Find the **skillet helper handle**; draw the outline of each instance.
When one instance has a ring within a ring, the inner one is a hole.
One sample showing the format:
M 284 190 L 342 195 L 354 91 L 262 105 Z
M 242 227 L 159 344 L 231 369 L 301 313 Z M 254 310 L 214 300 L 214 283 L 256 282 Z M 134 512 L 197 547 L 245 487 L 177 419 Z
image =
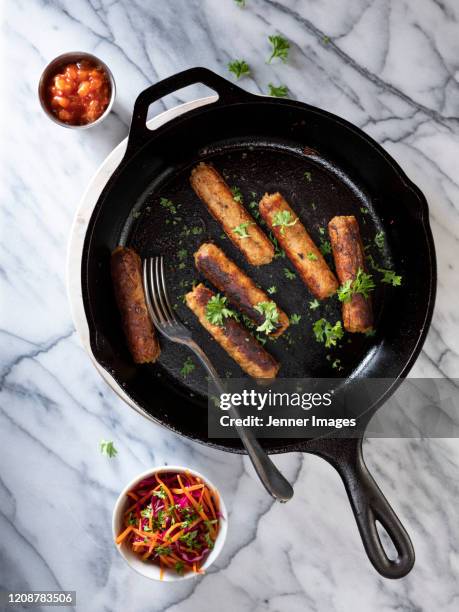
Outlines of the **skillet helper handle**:
M 366 552 L 375 569 L 383 576 L 387 578 L 402 578 L 411 571 L 415 561 L 415 553 L 409 536 L 392 508 L 373 478 L 365 464 L 362 453 L 361 442 L 359 442 L 355 456 L 355 461 L 346 465 L 336 466 L 343 480 Z M 397 559 L 390 559 L 383 547 L 377 528 L 376 520 L 383 526 L 391 540 L 398 554 Z
M 254 435 L 251 429 L 241 426 L 236 426 L 237 432 L 260 480 L 270 495 L 276 500 L 282 503 L 289 501 L 293 496 L 294 492 L 292 487 L 275 465 Z M 199 359 L 207 371 L 218 392 L 222 394 L 225 390 L 212 363 L 202 349 L 193 340 L 187 344 Z M 233 418 L 240 418 L 240 414 L 236 406 L 231 405 L 229 412 Z
M 218 95 L 218 100 L 212 104 L 225 104 L 244 100 L 253 97 L 252 95 L 207 68 L 197 67 L 183 71 L 165 79 L 149 87 L 140 93 L 135 102 L 128 140 L 128 148 L 139 148 L 146 143 L 152 132 L 146 127 L 147 115 L 149 106 L 163 97 L 188 86 L 199 83 L 203 84 L 214 90 Z

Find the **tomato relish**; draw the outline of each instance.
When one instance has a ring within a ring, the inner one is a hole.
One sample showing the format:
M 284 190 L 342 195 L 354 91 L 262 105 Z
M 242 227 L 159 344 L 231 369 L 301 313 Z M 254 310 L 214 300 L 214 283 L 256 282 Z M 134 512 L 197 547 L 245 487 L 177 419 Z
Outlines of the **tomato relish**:
M 111 84 L 105 69 L 101 66 L 89 60 L 83 60 L 76 63 L 71 63 L 62 67 L 50 80 L 47 89 L 47 102 L 51 111 L 59 121 L 71 125 L 83 125 L 95 122 L 105 111 L 110 101 L 111 93 Z

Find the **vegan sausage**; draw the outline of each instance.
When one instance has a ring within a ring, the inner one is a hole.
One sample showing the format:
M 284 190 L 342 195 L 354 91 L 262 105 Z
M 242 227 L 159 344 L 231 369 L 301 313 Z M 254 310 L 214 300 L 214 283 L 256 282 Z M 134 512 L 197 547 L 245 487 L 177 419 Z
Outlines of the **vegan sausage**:
M 328 266 L 322 254 L 309 235 L 304 226 L 285 199 L 280 193 L 264 194 L 259 204 L 259 210 L 264 219 L 273 232 L 280 245 L 296 269 L 298 273 L 315 297 L 322 299 L 326 298 L 335 293 L 338 287 L 337 279 Z M 285 225 L 278 225 L 279 221 L 283 217 L 285 221 Z
M 211 214 L 222 226 L 226 234 L 236 247 L 240 249 L 249 263 L 256 266 L 270 263 L 274 256 L 274 246 L 241 203 L 236 201 L 230 189 L 223 178 L 213 166 L 205 163 L 200 163 L 193 169 L 190 179 L 191 185 L 198 196 L 206 206 Z
M 202 284 L 198 284 L 191 292 L 187 293 L 185 297 L 187 305 L 197 317 L 202 325 L 245 372 L 254 378 L 265 379 L 273 379 L 277 374 L 280 366 L 275 360 L 242 325 L 232 318 L 228 318 L 222 326 L 211 323 L 206 316 L 207 303 L 216 294 Z
M 141 259 L 135 251 L 126 247 L 118 246 L 111 255 L 111 273 L 115 296 L 119 311 L 121 315 L 122 325 L 130 353 L 135 363 L 139 364 L 155 362 L 160 354 L 160 346 L 147 309 L 143 287 L 141 269 Z
M 355 280 L 360 268 L 365 273 L 365 257 L 358 223 L 355 216 L 336 216 L 328 223 L 328 228 L 337 274 L 341 284 Z M 344 302 L 342 306 L 342 315 L 344 327 L 348 332 L 366 332 L 372 330 L 373 320 L 371 298 L 365 298 L 361 293 L 355 293 L 348 302 Z
M 232 261 L 226 255 L 220 248 L 211 243 L 203 243 L 194 256 L 196 267 L 217 289 L 226 295 L 231 303 L 259 326 L 263 324 L 265 317 L 255 308 L 259 303 L 274 302 L 267 294 L 255 284 L 253 280 L 249 277 Z M 276 327 L 270 335 L 277 338 L 289 327 L 289 317 L 276 305 L 278 320 Z

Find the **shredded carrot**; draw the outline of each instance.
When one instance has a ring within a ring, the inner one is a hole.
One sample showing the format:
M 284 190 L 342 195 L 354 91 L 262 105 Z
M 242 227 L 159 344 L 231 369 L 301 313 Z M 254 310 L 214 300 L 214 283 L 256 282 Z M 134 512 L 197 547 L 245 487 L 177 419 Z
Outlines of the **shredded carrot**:
M 180 475 L 177 475 L 177 478 L 181 486 L 184 491 L 185 496 L 186 496 L 196 511 L 203 520 L 208 521 L 208 517 L 204 512 L 199 506 L 194 498 L 191 496 L 183 485 L 183 483 L 181 480 Z
M 138 501 L 139 497 L 135 493 L 131 492 L 128 492 L 127 495 L 136 501 Z
M 134 526 L 130 525 L 116 538 L 116 544 L 120 544 L 127 536 L 133 529 L 133 527 Z
M 164 569 L 163 564 L 161 558 L 160 559 L 160 570 L 159 579 L 162 581 L 164 578 Z
M 194 485 L 186 487 L 188 491 L 198 490 L 199 489 L 203 489 L 205 485 L 201 484 L 196 484 L 198 485 Z M 179 488 L 172 488 L 171 491 L 176 494 L 180 494 L 184 493 L 184 490 Z

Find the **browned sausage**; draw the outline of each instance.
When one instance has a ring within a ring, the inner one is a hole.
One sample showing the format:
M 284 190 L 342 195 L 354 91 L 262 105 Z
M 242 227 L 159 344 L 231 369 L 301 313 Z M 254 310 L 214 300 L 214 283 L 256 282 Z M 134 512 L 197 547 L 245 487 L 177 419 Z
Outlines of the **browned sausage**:
M 160 354 L 160 347 L 151 321 L 147 310 L 143 288 L 141 270 L 141 260 L 137 253 L 131 249 L 120 246 L 113 251 L 111 258 L 111 274 L 116 300 L 121 316 L 122 324 L 129 350 L 135 363 L 141 364 L 155 362 Z
M 337 274 L 342 285 L 349 280 L 354 281 L 359 269 L 365 272 L 365 258 L 358 223 L 354 216 L 336 216 L 328 223 L 328 228 Z M 342 303 L 342 315 L 344 327 L 348 332 L 366 332 L 372 329 L 373 323 L 372 307 L 370 298 L 366 298 L 361 294 L 354 294 L 349 302 Z
M 196 267 L 217 289 L 226 295 L 231 303 L 249 317 L 258 326 L 262 325 L 265 319 L 264 315 L 254 308 L 261 302 L 274 302 L 263 290 L 256 286 L 252 279 L 245 274 L 234 262 L 230 260 L 220 248 L 211 243 L 203 243 L 194 256 Z M 276 328 L 270 335 L 275 338 L 279 336 L 289 327 L 289 317 L 276 305 L 279 316 Z
M 326 298 L 335 293 L 338 287 L 337 279 L 328 266 L 321 252 L 316 246 L 303 225 L 285 199 L 279 192 L 274 194 L 265 194 L 259 204 L 259 210 L 264 219 L 275 235 L 279 243 L 303 280 L 315 297 L 321 299 Z M 278 213 L 289 212 L 293 225 L 286 227 L 275 225 Z
M 197 317 L 202 325 L 245 372 L 254 378 L 267 379 L 275 378 L 280 366 L 275 360 L 256 340 L 248 331 L 248 330 L 235 320 L 230 318 L 226 320 L 223 326 L 214 325 L 206 318 L 206 308 L 208 301 L 216 294 L 202 284 L 199 284 L 185 296 L 187 305 Z
M 222 226 L 226 234 L 236 247 L 240 249 L 249 263 L 256 266 L 270 263 L 274 256 L 274 247 L 270 241 L 241 203 L 235 200 L 230 189 L 221 175 L 210 164 L 200 163 L 192 171 L 190 181 L 194 190 L 213 216 Z M 240 233 L 234 232 L 235 228 L 241 228 Z M 239 233 L 247 234 L 246 238 Z

